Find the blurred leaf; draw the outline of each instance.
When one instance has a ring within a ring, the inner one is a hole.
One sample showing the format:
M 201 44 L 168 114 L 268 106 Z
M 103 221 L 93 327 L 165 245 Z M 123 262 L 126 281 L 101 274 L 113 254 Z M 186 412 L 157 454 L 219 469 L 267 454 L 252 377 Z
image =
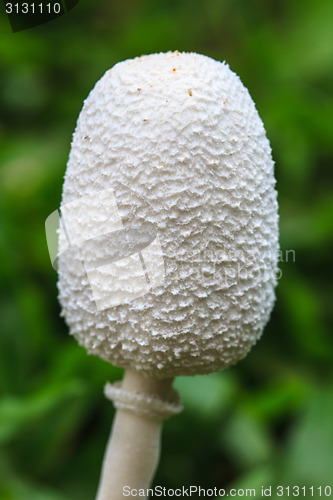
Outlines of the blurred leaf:
M 44 392 L 31 395 L 25 397 L 17 398 L 6 396 L 0 403 L 0 442 L 6 441 L 12 438 L 18 433 L 35 420 L 44 416 L 58 405 L 69 399 L 82 395 L 83 387 L 82 383 L 78 381 L 74 381 L 53 390 L 48 389 Z
M 238 480 L 233 482 L 228 486 L 228 490 L 232 488 L 245 490 L 248 489 L 255 489 L 256 493 L 256 497 L 258 497 L 262 491 L 262 487 L 265 489 L 274 484 L 274 480 L 275 476 L 274 470 L 271 464 L 264 464 L 266 465 L 261 465 L 254 468 L 249 472 L 244 473 Z M 225 500 L 225 496 L 218 499 L 221 500 Z M 254 497 L 253 493 L 251 497 Z
M 232 415 L 227 424 L 221 431 L 221 437 L 222 448 L 227 447 L 228 452 L 234 459 L 239 468 L 250 467 L 270 460 L 272 454 L 273 448 L 270 436 L 268 431 L 263 425 L 261 421 L 246 413 L 237 412 Z
M 1 500 L 69 500 L 69 497 L 63 495 L 55 491 L 47 489 L 40 485 L 34 484 L 34 485 L 24 481 L 17 478 L 15 480 L 9 481 L 4 486 L 0 486 L 0 496 Z
M 329 245 L 333 246 L 333 233 L 332 229 L 333 211 L 333 199 L 331 194 L 322 193 L 320 199 L 315 203 L 305 205 L 297 204 L 291 200 L 282 198 L 282 202 L 281 225 L 281 243 L 286 248 L 293 248 L 297 250 L 310 249 L 318 249 L 321 256 L 323 248 L 329 250 Z M 312 258 L 316 258 L 316 253 Z
M 197 415 L 207 419 L 213 419 L 225 412 L 230 403 L 230 401 L 234 394 L 235 382 L 231 374 L 227 372 L 221 372 L 219 373 L 213 373 L 209 375 L 189 377 L 178 377 L 175 382 L 175 388 L 179 391 L 182 400 L 186 409 L 193 412 Z
M 306 399 L 310 389 L 309 382 L 306 378 L 301 378 L 301 374 L 297 374 L 292 372 L 271 381 L 255 393 L 245 394 L 243 403 L 248 412 L 257 419 L 265 421 L 278 419 L 289 413 L 299 409 Z
M 19 199 L 21 204 L 24 199 L 29 198 L 37 194 L 46 186 L 48 182 L 52 182 L 64 174 L 68 151 L 68 144 L 62 142 L 62 138 L 58 135 L 42 135 L 44 136 L 27 135 L 24 137 L 12 137 L 1 150 L 1 164 L 0 175 L 3 193 L 12 198 L 15 204 Z
M 333 351 L 329 333 L 325 328 L 322 319 L 318 298 L 305 278 L 290 271 L 286 273 L 281 281 L 279 289 L 280 297 L 283 301 L 288 325 L 289 332 L 293 339 L 296 349 L 312 358 L 331 359 Z
M 289 437 L 289 441 L 284 460 L 284 472 L 283 479 L 286 484 L 302 484 L 318 486 L 323 486 L 330 485 L 332 481 L 333 443 L 333 428 L 332 424 L 333 404 L 333 386 L 322 382 L 323 387 L 317 387 L 312 391 L 305 407 Z

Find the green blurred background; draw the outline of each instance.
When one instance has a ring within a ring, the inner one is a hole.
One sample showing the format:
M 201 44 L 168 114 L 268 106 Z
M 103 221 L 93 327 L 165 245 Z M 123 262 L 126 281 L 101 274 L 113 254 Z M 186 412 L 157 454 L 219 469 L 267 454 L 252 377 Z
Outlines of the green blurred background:
M 202 377 L 180 378 L 176 383 L 186 407 L 182 414 L 166 423 L 163 436 L 163 453 L 155 484 L 173 488 L 184 486 L 258 488 L 271 485 L 333 486 L 333 359 L 331 273 L 333 209 L 332 184 L 333 134 L 333 2 L 329 0 L 192 0 L 81 1 L 69 14 L 42 26 L 13 34 L 3 8 L 0 14 L 0 256 L 1 293 L 0 328 L 0 500 L 91 500 L 95 495 L 103 453 L 113 415 L 112 405 L 103 396 L 104 381 L 120 379 L 123 371 L 87 355 L 68 334 L 57 303 L 56 274 L 50 265 L 44 234 L 44 219 L 59 206 L 63 177 L 75 123 L 85 97 L 106 70 L 120 60 L 147 53 L 172 50 L 196 51 L 227 62 L 249 89 L 264 122 L 273 149 L 279 193 L 282 260 L 280 264 L 282 275 L 277 291 L 277 304 L 262 339 L 245 360 L 227 371 Z

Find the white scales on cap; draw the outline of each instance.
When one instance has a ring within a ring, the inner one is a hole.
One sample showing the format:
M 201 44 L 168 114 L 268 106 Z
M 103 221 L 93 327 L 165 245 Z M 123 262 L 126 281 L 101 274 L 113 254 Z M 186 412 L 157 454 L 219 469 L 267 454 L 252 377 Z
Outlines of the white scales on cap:
M 105 73 L 88 96 L 79 117 L 74 135 L 64 183 L 61 212 L 67 234 L 60 237 L 59 272 L 59 296 L 63 312 L 71 332 L 88 351 L 116 365 L 156 378 L 207 373 L 228 367 L 244 357 L 260 336 L 268 320 L 275 300 L 276 270 L 278 254 L 278 208 L 270 146 L 261 120 L 246 88 L 226 64 L 198 54 L 172 52 L 164 54 L 155 54 L 121 62 Z

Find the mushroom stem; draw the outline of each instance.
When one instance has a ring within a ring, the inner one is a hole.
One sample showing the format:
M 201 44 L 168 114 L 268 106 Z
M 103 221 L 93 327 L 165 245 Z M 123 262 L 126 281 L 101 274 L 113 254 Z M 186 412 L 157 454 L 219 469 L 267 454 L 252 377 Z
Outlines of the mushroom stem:
M 106 396 L 113 400 L 117 410 L 104 459 L 99 487 L 97 496 L 97 500 L 120 500 L 124 498 L 124 493 L 130 489 L 148 489 L 151 483 L 159 461 L 160 451 L 160 439 L 163 420 L 173 413 L 178 413 L 182 407 L 173 405 L 170 401 L 176 393 L 172 389 L 172 379 L 164 379 L 160 380 L 147 378 L 135 372 L 127 371 L 121 385 L 106 385 Z

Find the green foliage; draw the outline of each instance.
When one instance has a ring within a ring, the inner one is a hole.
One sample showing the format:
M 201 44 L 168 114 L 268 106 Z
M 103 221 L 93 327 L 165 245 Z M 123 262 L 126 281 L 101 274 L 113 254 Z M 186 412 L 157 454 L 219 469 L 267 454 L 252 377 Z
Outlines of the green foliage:
M 104 71 L 120 60 L 145 53 L 178 49 L 199 52 L 228 62 L 249 89 L 264 122 L 272 146 L 278 182 L 282 257 L 280 264 L 282 275 L 277 292 L 277 304 L 262 339 L 245 360 L 230 370 L 204 377 L 181 378 L 175 382 L 184 400 L 185 412 L 165 424 L 162 460 L 154 483 L 169 487 L 195 484 L 205 487 L 255 487 L 279 485 L 332 485 L 333 441 L 331 417 L 333 410 L 333 358 L 331 273 L 333 202 L 331 181 L 333 116 L 333 42 L 332 33 L 333 3 L 329 0 L 283 0 L 279 2 L 233 0 L 179 1 L 154 0 L 118 2 L 80 2 L 68 15 L 42 26 L 13 34 L 3 13 L 0 18 L 0 314 L 0 500 L 86 500 L 94 498 L 105 444 L 113 415 L 112 407 L 102 394 L 105 381 L 120 379 L 122 371 L 91 357 L 69 337 L 57 303 L 56 275 L 50 264 L 44 234 L 44 220 L 59 205 L 62 183 L 73 129 L 84 98 Z

